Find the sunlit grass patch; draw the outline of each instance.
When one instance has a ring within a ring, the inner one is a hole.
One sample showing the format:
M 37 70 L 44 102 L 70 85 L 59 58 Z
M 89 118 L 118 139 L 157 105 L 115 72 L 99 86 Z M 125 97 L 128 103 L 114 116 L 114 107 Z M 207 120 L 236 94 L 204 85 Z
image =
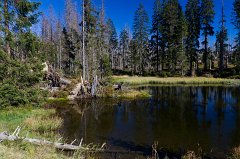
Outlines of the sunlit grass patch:
M 142 98 L 148 98 L 152 96 L 146 91 L 141 90 L 143 91 L 141 91 L 128 88 L 125 88 L 121 90 L 114 90 L 114 88 L 110 86 L 108 87 L 103 87 L 100 92 L 99 95 L 100 97 L 115 98 L 129 99 Z
M 235 148 L 234 148 L 231 155 L 227 158 L 229 159 L 240 159 L 240 146 Z
M 56 151 L 54 148 L 46 146 L 34 146 L 30 144 L 26 143 L 19 143 L 13 142 L 12 144 L 5 146 L 7 145 L 0 145 L 0 158 L 3 159 L 65 159 L 70 158 L 60 153 L 56 153 Z
M 58 134 L 56 131 L 60 126 L 62 122 L 62 120 L 60 117 L 56 116 L 55 109 L 34 108 L 30 107 L 17 108 L 9 107 L 10 108 L 2 109 L 0 112 L 0 132 L 7 131 L 8 133 L 12 133 L 19 125 L 21 128 L 20 135 L 24 135 L 28 134 L 30 138 L 31 137 L 45 137 L 49 139 L 51 139 L 54 137 L 58 136 Z
M 30 107 L 20 107 L 18 108 L 12 107 L 0 110 L 0 132 L 6 131 L 11 134 L 15 130 L 17 126 L 21 126 L 21 130 L 19 136 L 24 137 L 28 136 L 29 138 L 44 139 L 51 141 L 56 141 L 60 138 L 57 131 L 59 127 L 60 127 L 62 123 L 62 119 L 56 115 L 55 109 L 34 108 Z M 44 159 L 48 159 L 69 158 L 65 156 L 56 152 L 55 148 L 50 146 L 37 146 L 30 143 L 23 142 L 21 140 L 17 141 L 5 141 L 0 144 L 0 159 L 16 159 L 14 158 L 22 159 L 30 159 L 35 158 Z
M 56 116 L 54 116 L 53 111 L 54 110 L 48 110 L 50 111 L 45 114 L 41 113 L 43 112 L 37 112 L 41 114 L 38 115 L 29 117 L 30 118 L 25 119 L 23 124 L 26 129 L 32 131 L 43 133 L 44 132 L 56 131 L 61 125 L 62 123 L 62 119 Z
M 146 91 L 129 90 L 125 91 L 119 91 L 118 95 L 116 96 L 119 98 L 133 99 L 138 98 L 148 98 L 152 96 Z
M 240 85 L 240 80 L 230 79 L 215 78 L 199 77 L 171 77 L 167 78 L 149 77 L 130 76 L 114 76 L 112 77 L 113 83 L 121 83 L 131 85 L 135 85 L 154 84 L 163 84 L 167 85 L 176 84 L 180 84 L 184 85 L 191 84 L 195 85 L 206 84 L 210 84 L 229 85 Z

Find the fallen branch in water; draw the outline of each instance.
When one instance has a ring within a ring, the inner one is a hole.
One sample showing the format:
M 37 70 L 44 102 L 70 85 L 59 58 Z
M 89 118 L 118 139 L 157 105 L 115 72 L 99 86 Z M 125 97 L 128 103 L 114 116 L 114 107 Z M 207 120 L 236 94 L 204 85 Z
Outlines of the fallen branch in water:
M 77 146 L 72 144 L 77 141 L 75 140 L 70 144 L 66 144 L 57 142 L 53 142 L 45 140 L 38 139 L 34 139 L 26 137 L 20 137 L 18 136 L 20 132 L 21 128 L 18 126 L 14 132 L 12 133 L 14 134 L 9 134 L 6 132 L 4 132 L 0 133 L 0 144 L 3 141 L 7 140 L 8 141 L 15 141 L 22 140 L 24 142 L 32 143 L 32 144 L 41 146 L 42 145 L 53 146 L 57 149 L 71 151 L 79 150 L 86 151 L 96 151 L 94 152 L 100 151 L 104 151 L 104 148 L 106 144 L 105 142 L 100 148 L 94 148 L 86 147 L 82 146 L 82 144 L 83 138 L 81 141 L 79 145 Z

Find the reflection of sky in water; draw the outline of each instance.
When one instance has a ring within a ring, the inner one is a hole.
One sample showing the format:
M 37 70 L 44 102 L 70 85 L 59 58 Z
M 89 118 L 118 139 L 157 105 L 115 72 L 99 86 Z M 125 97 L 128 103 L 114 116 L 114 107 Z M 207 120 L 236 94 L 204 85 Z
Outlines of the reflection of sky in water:
M 139 88 L 149 90 L 153 96 L 149 99 L 142 99 L 131 101 L 118 101 L 110 99 L 106 100 L 97 100 L 85 102 L 82 101 L 74 105 L 68 113 L 64 113 L 64 124 L 62 128 L 62 133 L 67 138 L 71 139 L 84 137 L 87 142 L 107 142 L 111 147 L 121 149 L 141 151 L 149 151 L 150 146 L 157 140 L 160 146 L 177 153 L 183 150 L 198 150 L 198 145 L 206 152 L 212 152 L 213 155 L 221 156 L 234 146 L 240 145 L 240 108 L 239 108 L 240 89 L 236 87 L 172 87 L 153 87 Z M 91 108 L 86 110 L 82 118 L 78 113 L 85 108 Z

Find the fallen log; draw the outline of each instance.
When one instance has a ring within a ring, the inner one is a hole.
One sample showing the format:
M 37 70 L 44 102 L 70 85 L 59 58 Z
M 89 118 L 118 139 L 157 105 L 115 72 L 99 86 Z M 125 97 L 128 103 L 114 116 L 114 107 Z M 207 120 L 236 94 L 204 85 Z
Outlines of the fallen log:
M 73 90 L 74 91 L 71 91 L 70 95 L 68 97 L 69 100 L 73 100 L 77 98 L 79 94 L 80 95 L 85 96 L 87 92 L 87 89 L 85 87 L 83 78 L 81 76 L 81 82 L 76 85 Z
M 20 127 L 17 127 L 13 134 L 9 134 L 6 132 L 4 132 L 0 133 L 0 144 L 3 141 L 7 140 L 8 141 L 21 141 L 30 143 L 36 145 L 40 146 L 43 145 L 49 146 L 53 146 L 57 149 L 62 150 L 73 151 L 77 150 L 86 151 L 104 151 L 105 143 L 99 148 L 94 148 L 86 147 L 82 146 L 82 144 L 83 138 L 81 141 L 79 145 L 77 146 L 72 144 L 77 140 L 75 140 L 70 144 L 66 144 L 57 142 L 53 142 L 45 140 L 29 138 L 25 137 L 20 137 L 18 136 L 20 131 Z
M 68 97 L 69 100 L 71 100 L 75 99 L 78 95 L 78 94 L 81 89 L 82 85 L 82 83 L 78 83 Z
M 71 81 L 65 78 L 60 78 L 60 83 L 66 85 L 72 84 L 71 83 Z

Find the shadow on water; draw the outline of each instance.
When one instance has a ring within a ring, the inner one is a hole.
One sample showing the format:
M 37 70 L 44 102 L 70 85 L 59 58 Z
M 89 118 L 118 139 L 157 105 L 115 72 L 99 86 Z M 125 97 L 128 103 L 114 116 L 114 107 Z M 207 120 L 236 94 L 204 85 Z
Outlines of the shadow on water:
M 160 157 L 168 156 L 178 158 L 188 150 L 199 151 L 203 152 L 212 158 L 225 158 L 232 148 L 240 145 L 240 88 L 236 87 L 204 86 L 189 86 L 185 87 L 173 86 L 150 86 L 137 88 L 147 90 L 153 95 L 150 99 L 140 99 L 128 101 L 124 101 L 113 99 L 101 99 L 78 101 L 73 102 L 66 105 L 58 105 L 56 109 L 58 113 L 62 116 L 64 122 L 60 130 L 63 137 L 71 141 L 77 138 L 79 142 L 83 138 L 85 143 L 100 143 L 107 142 L 108 148 L 112 150 L 138 152 L 144 155 L 151 155 L 152 151 L 151 145 L 156 141 L 158 142 Z

